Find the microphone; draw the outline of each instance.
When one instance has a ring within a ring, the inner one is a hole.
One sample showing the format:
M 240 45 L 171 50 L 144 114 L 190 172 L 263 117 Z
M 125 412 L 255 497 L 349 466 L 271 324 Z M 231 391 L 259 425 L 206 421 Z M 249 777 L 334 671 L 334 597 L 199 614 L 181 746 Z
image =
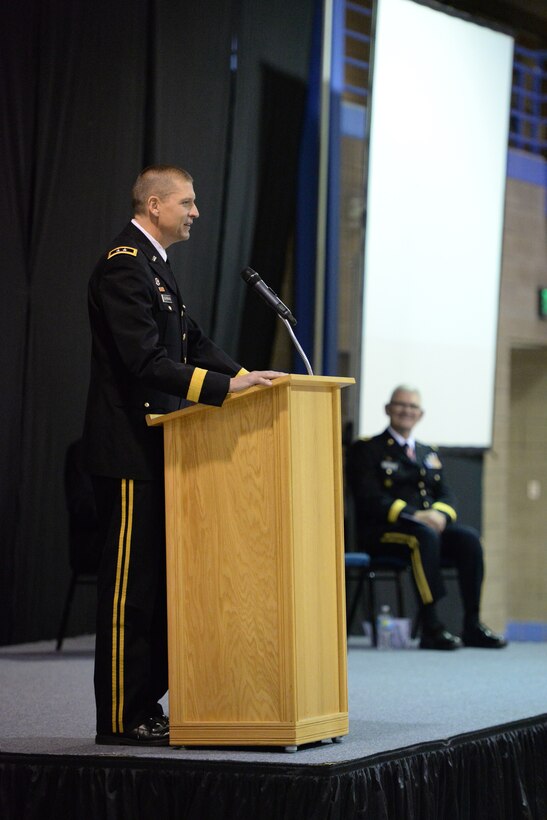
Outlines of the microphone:
M 271 288 L 266 285 L 257 272 L 248 267 L 241 272 L 241 276 L 248 286 L 253 288 L 262 298 L 282 319 L 287 320 L 293 327 L 298 323 L 290 310 L 279 298 Z

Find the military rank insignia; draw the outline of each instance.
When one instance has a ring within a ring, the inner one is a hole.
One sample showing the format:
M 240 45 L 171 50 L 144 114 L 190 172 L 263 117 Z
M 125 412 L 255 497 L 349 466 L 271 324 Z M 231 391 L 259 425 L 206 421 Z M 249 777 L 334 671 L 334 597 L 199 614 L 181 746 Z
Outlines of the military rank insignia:
M 134 248 L 126 246 L 120 246 L 111 250 L 108 254 L 107 259 L 111 259 L 115 256 L 122 254 L 125 254 L 133 256 L 137 256 L 138 250 Z

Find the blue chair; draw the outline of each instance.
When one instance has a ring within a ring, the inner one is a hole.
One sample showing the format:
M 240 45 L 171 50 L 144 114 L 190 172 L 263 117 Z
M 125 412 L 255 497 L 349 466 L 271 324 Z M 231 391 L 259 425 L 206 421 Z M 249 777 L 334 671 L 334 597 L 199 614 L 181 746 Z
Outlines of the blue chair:
M 347 632 L 350 632 L 364 588 L 366 581 L 368 585 L 368 593 L 366 601 L 366 619 L 370 621 L 372 629 L 373 643 L 377 644 L 376 618 L 377 608 L 375 589 L 376 580 L 395 582 L 397 598 L 398 617 L 405 617 L 405 605 L 402 575 L 409 571 L 409 562 L 399 558 L 390 556 L 372 557 L 367 552 L 345 552 L 346 588 L 349 592 L 351 582 L 355 582 L 355 587 L 348 603 L 347 614 Z

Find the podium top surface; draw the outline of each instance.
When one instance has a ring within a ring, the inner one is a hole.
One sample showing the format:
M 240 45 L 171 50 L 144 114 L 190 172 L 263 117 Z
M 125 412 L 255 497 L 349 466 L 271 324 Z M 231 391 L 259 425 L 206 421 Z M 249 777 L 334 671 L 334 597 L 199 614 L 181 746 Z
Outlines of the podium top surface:
M 233 401 L 258 391 L 275 389 L 288 384 L 295 387 L 315 387 L 319 388 L 327 386 L 343 388 L 355 384 L 355 378 L 349 377 L 311 376 L 298 374 L 288 374 L 273 381 L 272 387 L 266 387 L 259 385 L 254 386 L 242 391 L 228 394 L 224 402 Z M 205 410 L 203 409 L 217 410 L 221 408 L 200 404 L 196 404 L 168 414 L 147 414 L 146 421 L 148 426 L 159 426 L 176 419 L 182 415 Z

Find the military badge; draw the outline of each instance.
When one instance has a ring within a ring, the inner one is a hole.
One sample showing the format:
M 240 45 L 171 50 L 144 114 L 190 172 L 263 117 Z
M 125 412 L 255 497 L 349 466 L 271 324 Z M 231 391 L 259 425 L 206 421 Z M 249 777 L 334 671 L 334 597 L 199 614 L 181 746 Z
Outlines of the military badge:
M 442 464 L 436 452 L 429 452 L 424 460 L 424 465 L 428 468 L 437 470 L 442 468 Z
M 133 256 L 137 256 L 138 250 L 134 248 L 126 246 L 120 246 L 111 250 L 108 254 L 107 258 L 108 260 L 119 254 L 125 254 Z

